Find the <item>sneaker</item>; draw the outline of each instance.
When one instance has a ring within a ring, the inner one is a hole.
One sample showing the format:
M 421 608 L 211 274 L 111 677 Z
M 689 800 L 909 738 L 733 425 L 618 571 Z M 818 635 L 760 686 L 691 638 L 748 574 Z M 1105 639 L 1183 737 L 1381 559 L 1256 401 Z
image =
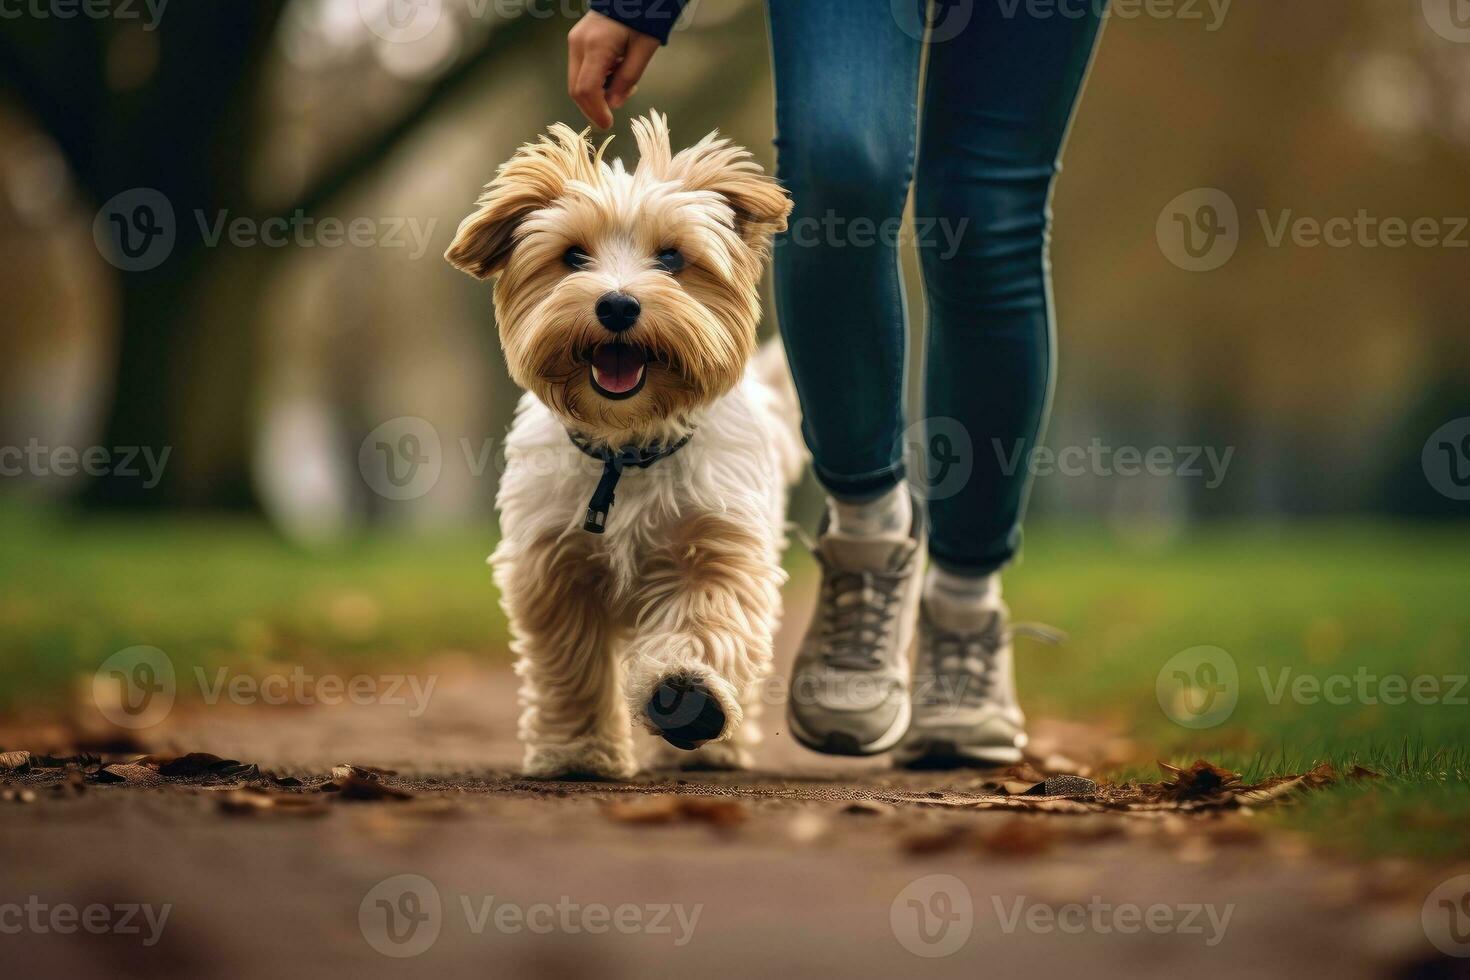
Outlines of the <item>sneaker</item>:
M 909 660 L 921 583 L 922 515 L 915 502 L 912 528 L 907 535 L 854 536 L 828 531 L 825 519 L 813 551 L 821 569 L 821 584 L 816 613 L 794 661 L 787 712 L 792 734 L 804 746 L 825 754 L 863 756 L 888 751 L 901 739 L 910 721 Z
M 1020 762 L 1026 745 L 1025 718 L 1016 698 L 1011 637 L 1022 632 L 1055 643 L 1059 635 L 1035 626 L 1010 627 L 1007 606 L 999 600 L 976 624 L 974 611 L 947 609 L 942 599 L 924 599 L 919 621 L 919 651 L 914 683 L 912 723 L 894 755 L 899 766 L 918 769 L 1003 766 Z

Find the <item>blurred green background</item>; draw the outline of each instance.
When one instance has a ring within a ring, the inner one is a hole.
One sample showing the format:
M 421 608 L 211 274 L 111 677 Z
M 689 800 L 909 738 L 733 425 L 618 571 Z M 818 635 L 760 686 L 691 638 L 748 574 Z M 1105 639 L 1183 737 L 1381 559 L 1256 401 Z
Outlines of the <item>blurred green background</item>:
M 498 350 L 488 290 L 440 261 L 453 230 L 496 165 L 555 120 L 578 122 L 564 91 L 564 37 L 581 8 L 575 1 L 445 0 L 426 34 L 394 32 L 387 0 L 259 0 L 169 7 L 161 18 L 7 18 L 0 43 L 0 450 L 34 450 L 0 477 L 0 711 L 17 720 L 63 706 L 73 682 L 118 648 L 147 642 L 185 663 L 403 663 L 450 650 L 504 663 L 504 629 L 483 559 L 493 546 L 496 455 L 516 397 Z M 1110 18 L 1055 198 L 1054 256 L 1061 356 L 1049 446 L 1229 451 L 1222 479 L 1098 471 L 1038 476 L 1028 520 L 1028 549 L 1006 586 L 1016 614 L 1069 630 L 1067 647 L 1022 651 L 1022 696 L 1033 713 L 1106 721 L 1171 759 L 1203 753 L 1256 774 L 1301 769 L 1317 759 L 1373 764 L 1408 790 L 1409 818 L 1386 788 L 1313 818 L 1352 837 L 1359 807 L 1380 807 L 1394 826 L 1428 827 L 1410 849 L 1467 852 L 1464 786 L 1470 709 L 1456 704 L 1271 703 L 1258 672 L 1456 677 L 1470 670 L 1470 504 L 1444 480 L 1470 470 L 1470 366 L 1470 197 L 1470 43 L 1416 4 L 1311 5 L 1237 2 L 1222 9 L 1180 4 Z M 629 152 L 627 118 L 652 107 L 668 112 L 677 142 L 720 128 L 772 166 L 772 108 L 763 8 L 753 0 L 699 0 L 619 118 L 612 153 Z M 1204 644 L 1227 650 L 1240 668 L 1239 704 L 1226 722 L 1200 730 L 1175 724 L 1161 705 L 1155 681 L 1172 655 Z M 428 493 L 398 501 L 373 492 L 359 453 L 377 426 L 406 415 L 427 420 L 439 438 L 440 476 Z M 176 214 L 177 242 L 156 268 L 122 269 L 103 251 L 105 204 L 140 187 L 161 191 Z M 1221 190 L 1237 210 L 1234 257 L 1207 272 L 1184 270 L 1166 234 L 1174 209 L 1204 189 Z M 194 214 L 253 222 L 369 219 L 379 244 L 331 247 L 309 234 L 278 247 L 207 244 Z M 1396 246 L 1356 232 L 1341 246 L 1272 240 L 1278 222 L 1359 217 L 1434 221 L 1441 244 Z M 62 472 L 61 447 L 169 450 L 161 479 Z M 810 521 L 819 499 L 809 482 L 796 496 L 795 517 Z M 793 555 L 794 589 L 810 582 L 806 559 Z M 1434 433 L 1451 425 L 1443 463 Z M 908 254 L 910 296 L 922 293 Z

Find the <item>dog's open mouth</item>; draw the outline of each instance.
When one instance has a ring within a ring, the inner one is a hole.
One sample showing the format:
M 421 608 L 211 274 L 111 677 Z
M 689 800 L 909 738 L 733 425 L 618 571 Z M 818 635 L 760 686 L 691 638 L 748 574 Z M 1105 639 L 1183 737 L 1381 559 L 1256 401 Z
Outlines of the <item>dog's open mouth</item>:
M 648 358 L 646 352 L 634 345 L 619 343 L 606 343 L 596 348 L 589 357 L 589 370 L 592 387 L 602 396 L 614 400 L 628 398 L 638 393 L 645 383 Z

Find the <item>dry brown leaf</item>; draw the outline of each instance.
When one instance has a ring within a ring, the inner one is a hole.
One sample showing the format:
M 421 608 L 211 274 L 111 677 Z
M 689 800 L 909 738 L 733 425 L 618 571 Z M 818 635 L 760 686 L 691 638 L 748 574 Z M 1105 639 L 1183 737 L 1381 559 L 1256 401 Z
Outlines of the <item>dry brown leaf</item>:
M 148 755 L 136 760 L 133 764 L 150 768 L 166 779 L 176 780 L 209 778 L 233 780 L 246 780 L 258 777 L 259 772 L 256 766 L 229 759 L 225 759 L 210 753 L 194 752 L 175 756 L 161 755 Z
M 253 790 L 232 790 L 220 797 L 218 805 L 222 813 L 235 816 L 321 816 L 328 812 L 327 807 L 319 799 L 287 794 L 269 794 Z
M 350 802 L 405 801 L 413 798 L 413 793 L 384 784 L 380 779 L 372 778 L 354 772 L 344 778 L 336 779 L 321 788 L 326 792 L 334 792 L 338 800 Z
M 333 780 L 342 780 L 354 775 L 365 779 L 379 779 L 384 776 L 397 776 L 399 772 L 372 766 L 364 766 L 353 764 L 340 764 L 332 768 L 331 773 Z
M 1235 797 L 1244 804 L 1257 805 L 1278 800 L 1301 788 L 1306 788 L 1304 775 L 1269 781 L 1261 786 L 1242 790 Z
M 691 819 L 722 827 L 733 826 L 744 822 L 748 815 L 746 807 L 737 800 L 719 797 L 683 797 L 682 809 L 685 816 Z
M 1054 797 L 1081 798 L 1097 796 L 1099 786 L 1093 781 L 1081 776 L 1066 774 L 1048 776 L 1044 781 L 1028 789 L 1024 795 L 1032 797 Z
M 91 775 L 91 781 L 100 784 L 116 784 L 123 783 L 139 786 L 154 786 L 161 785 L 166 781 L 154 767 L 138 763 L 120 763 L 103 767 Z
M 1139 789 L 1146 791 L 1156 785 L 1159 799 L 1175 801 L 1204 799 L 1233 792 L 1239 785 L 1239 774 L 1223 769 L 1201 758 L 1184 770 L 1159 761 L 1159 766 L 1168 778 L 1161 784 L 1147 784 Z
M 977 842 L 979 847 L 986 852 L 1006 857 L 1015 858 L 1031 857 L 1049 851 L 1058 838 L 1057 829 L 1049 822 L 1034 818 L 1017 817 L 1008 820 L 994 831 L 980 836 Z
M 25 771 L 29 769 L 31 764 L 31 752 L 20 750 L 0 753 L 0 770 L 19 771 Z
M 889 814 L 893 809 L 892 805 L 870 800 L 854 800 L 842 808 L 842 812 L 847 814 L 875 816 Z
M 729 827 L 744 822 L 747 816 L 746 808 L 737 800 L 721 797 L 707 797 L 672 794 L 660 794 L 639 798 L 615 800 L 604 806 L 604 814 L 610 819 L 624 823 L 649 825 L 682 822 L 702 822 L 721 827 Z

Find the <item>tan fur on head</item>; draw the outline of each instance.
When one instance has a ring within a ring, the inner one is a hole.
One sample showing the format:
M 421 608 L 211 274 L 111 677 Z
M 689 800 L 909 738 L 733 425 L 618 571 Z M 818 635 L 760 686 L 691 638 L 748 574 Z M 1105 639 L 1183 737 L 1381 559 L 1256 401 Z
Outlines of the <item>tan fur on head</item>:
M 686 427 L 692 412 L 733 388 L 754 350 L 759 311 L 758 286 L 772 235 L 784 229 L 791 204 L 785 192 L 744 151 L 713 133 L 676 155 L 671 149 L 666 119 L 656 112 L 632 123 L 641 161 L 631 173 L 618 161 L 608 164 L 585 136 L 557 123 L 538 143 L 524 145 L 499 171 L 457 233 L 445 259 L 480 279 L 497 276 L 494 295 L 501 338 L 513 380 L 533 392 L 566 423 L 612 445 L 665 437 Z M 634 296 L 642 308 L 635 326 L 615 338 L 649 355 L 642 390 L 624 399 L 605 398 L 591 383 L 588 362 L 592 350 L 615 339 L 594 313 L 599 298 L 612 291 Z M 656 256 L 670 247 L 682 253 L 685 267 L 671 274 L 660 266 Z M 569 267 L 563 259 L 571 247 L 591 257 L 583 269 Z

